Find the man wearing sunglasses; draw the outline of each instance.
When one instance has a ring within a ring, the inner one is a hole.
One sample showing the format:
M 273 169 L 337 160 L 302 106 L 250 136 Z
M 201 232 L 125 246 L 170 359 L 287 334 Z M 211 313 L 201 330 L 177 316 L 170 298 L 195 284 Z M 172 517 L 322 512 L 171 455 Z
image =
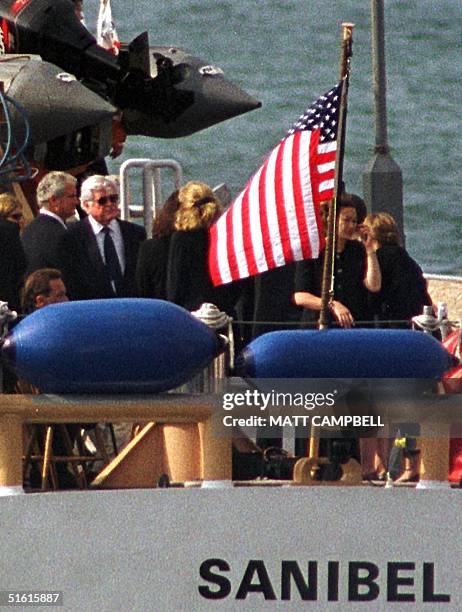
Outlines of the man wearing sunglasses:
M 61 267 L 68 292 L 72 300 L 93 299 L 119 297 L 136 297 L 135 272 L 139 246 L 146 237 L 145 231 L 142 227 L 130 222 L 119 220 L 118 196 L 118 186 L 106 176 L 94 175 L 82 182 L 80 199 L 82 206 L 88 214 L 86 218 L 74 224 L 63 238 L 61 246 Z
M 27 261 L 26 276 L 38 269 L 47 268 L 59 268 L 59 261 L 58 246 L 62 237 L 67 232 L 66 220 L 74 214 L 78 199 L 76 191 L 77 181 L 73 176 L 64 172 L 54 171 L 45 175 L 38 184 L 36 196 L 40 211 L 36 218 L 26 226 L 22 234 L 22 242 Z

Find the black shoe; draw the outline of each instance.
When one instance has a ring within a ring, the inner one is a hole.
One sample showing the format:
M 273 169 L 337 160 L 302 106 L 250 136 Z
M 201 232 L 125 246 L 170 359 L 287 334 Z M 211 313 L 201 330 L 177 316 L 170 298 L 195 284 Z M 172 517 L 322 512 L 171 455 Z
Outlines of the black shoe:
M 372 482 L 372 481 L 385 482 L 387 478 L 387 473 L 385 472 L 380 473 L 380 474 L 376 472 L 372 472 L 362 476 L 363 481 L 367 481 Z

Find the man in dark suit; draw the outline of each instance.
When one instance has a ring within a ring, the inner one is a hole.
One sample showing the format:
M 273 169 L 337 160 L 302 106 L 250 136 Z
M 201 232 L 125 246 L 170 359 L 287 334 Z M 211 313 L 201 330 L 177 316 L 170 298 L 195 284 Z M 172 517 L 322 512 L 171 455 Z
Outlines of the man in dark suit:
M 76 191 L 77 181 L 73 176 L 64 172 L 53 171 L 45 175 L 40 181 L 37 188 L 37 201 L 40 208 L 40 213 L 34 220 L 25 227 L 22 236 L 22 241 L 27 261 L 27 275 L 38 269 L 47 268 L 60 268 L 58 245 L 67 228 L 65 221 L 74 214 L 78 199 Z
M 63 237 L 60 248 L 60 259 L 65 283 L 72 300 L 77 300 L 136 296 L 135 272 L 139 246 L 142 241 L 146 239 L 146 231 L 134 223 L 118 220 L 118 202 L 119 198 L 117 185 L 107 177 L 100 175 L 94 175 L 85 180 L 81 187 L 81 203 L 88 215 L 85 219 L 73 224 Z
M 36 270 L 25 279 L 22 297 L 22 313 L 28 315 L 51 304 L 67 302 L 66 288 L 63 282 L 59 269 L 47 268 Z M 76 435 L 83 425 L 74 424 L 58 425 L 49 424 L 53 427 L 52 449 L 55 456 L 65 456 L 70 454 L 69 445 L 73 446 Z M 59 489 L 77 488 L 76 478 L 69 470 L 65 462 L 56 462 L 55 467 Z M 25 464 L 26 483 L 33 488 L 40 488 L 42 484 L 42 475 L 35 460 Z M 46 431 L 49 425 L 28 426 L 27 430 L 31 429 L 35 434 L 43 453 L 45 445 Z M 20 378 L 17 382 L 17 389 L 20 393 L 33 394 L 41 392 L 35 387 Z

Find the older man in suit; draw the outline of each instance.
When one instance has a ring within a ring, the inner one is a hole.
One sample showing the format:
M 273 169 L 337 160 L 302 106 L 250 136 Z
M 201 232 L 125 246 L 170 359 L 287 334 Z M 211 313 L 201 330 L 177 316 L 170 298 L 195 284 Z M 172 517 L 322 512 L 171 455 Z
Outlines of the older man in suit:
M 136 296 L 135 272 L 139 246 L 146 237 L 145 229 L 135 224 L 118 219 L 118 189 L 114 182 L 102 175 L 94 175 L 85 180 L 81 187 L 81 204 L 88 214 L 86 218 L 74 224 L 63 237 L 60 249 L 61 267 L 67 289 L 72 300 L 77 300 Z
M 38 269 L 47 268 L 60 268 L 58 246 L 62 237 L 67 232 L 66 220 L 74 214 L 78 203 L 78 198 L 76 190 L 77 180 L 71 175 L 64 172 L 54 171 L 45 175 L 38 184 L 36 198 L 41 211 L 37 217 L 25 227 L 22 236 L 22 240 L 27 262 L 27 275 Z

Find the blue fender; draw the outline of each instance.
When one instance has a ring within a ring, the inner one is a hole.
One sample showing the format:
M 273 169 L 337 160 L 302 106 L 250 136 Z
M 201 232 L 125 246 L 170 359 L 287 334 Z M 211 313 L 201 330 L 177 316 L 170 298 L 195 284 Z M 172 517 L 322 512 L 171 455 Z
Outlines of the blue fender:
M 18 377 L 36 386 L 44 393 L 154 393 L 171 389 L 181 385 L 210 363 L 220 350 L 216 334 L 181 307 L 165 301 L 146 299 L 111 299 L 70 302 L 50 305 L 33 313 L 20 322 L 6 339 L 2 349 L 2 357 L 12 368 Z
M 345 330 L 334 329 L 330 330 L 301 330 L 277 331 L 265 334 L 255 339 L 243 350 L 236 363 L 237 374 L 246 378 L 362 378 L 440 379 L 445 371 L 451 367 L 451 357 L 439 342 L 431 336 L 417 331 L 405 330 L 357 329 Z

